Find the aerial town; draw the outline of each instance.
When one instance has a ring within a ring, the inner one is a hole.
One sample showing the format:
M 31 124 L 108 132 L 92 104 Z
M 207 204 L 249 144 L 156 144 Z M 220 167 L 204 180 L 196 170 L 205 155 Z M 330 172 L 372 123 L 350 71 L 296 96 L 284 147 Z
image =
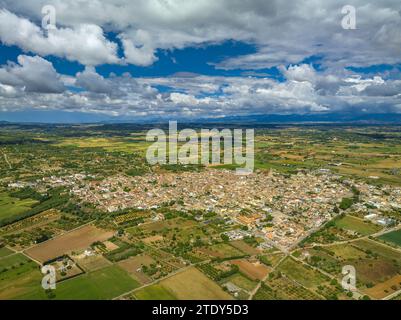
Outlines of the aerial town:
M 67 308 L 63 301 L 103 301 L 80 309 L 95 317 L 95 312 L 116 314 L 125 307 L 135 316 L 142 310 L 147 318 L 255 318 L 256 313 L 271 316 L 274 306 L 281 316 L 292 310 L 296 317 L 319 315 L 302 300 L 333 301 L 325 311 L 335 319 L 350 315 L 342 306 L 354 307 L 358 316 L 361 310 L 390 313 L 389 304 L 375 307 L 375 301 L 401 301 L 401 0 L 324 1 L 320 0 L 285 1 L 271 0 L 42 0 L 0 0 L 0 309 L 10 304 L 10 313 L 39 311 L 56 316 Z M 75 317 L 75 305 L 68 303 L 68 317 Z M 46 302 L 22 307 L 25 300 Z M 280 302 L 291 300 L 289 309 Z
M 79 174 L 63 177 L 47 177 L 29 186 L 39 187 L 46 185 L 55 188 L 63 186 L 70 188 L 70 193 L 85 203 L 94 204 L 99 210 L 110 213 L 128 209 L 149 210 L 156 209 L 165 204 L 173 203 L 170 208 L 184 212 L 199 211 L 217 213 L 228 224 L 236 224 L 247 227 L 246 235 L 260 237 L 282 250 L 290 249 L 307 236 L 315 231 L 338 214 L 335 210 L 340 204 L 343 198 L 353 197 L 351 186 L 358 189 L 360 198 L 366 201 L 365 205 L 358 203 L 354 206 L 355 211 L 363 214 L 365 219 L 384 225 L 392 223 L 379 213 L 401 208 L 401 188 L 380 188 L 362 183 L 345 180 L 325 169 L 312 172 L 303 172 L 287 177 L 271 170 L 267 173 L 256 173 L 246 176 L 236 175 L 234 171 L 209 169 L 201 172 L 191 172 L 159 174 L 148 174 L 138 177 L 116 176 L 98 182 L 93 175 L 90 181 L 85 181 L 87 174 Z M 245 235 L 234 231 L 227 232 L 230 240 L 241 240 Z M 20 182 L 9 184 L 9 187 L 23 188 L 27 186 Z
M 246 175 L 238 175 L 234 167 L 185 165 L 149 165 L 144 157 L 147 145 L 144 132 L 127 126 L 127 137 L 121 137 L 121 127 L 106 131 L 110 138 L 98 138 L 107 134 L 103 127 L 76 127 L 50 128 L 34 127 L 33 131 L 12 127 L 12 134 L 5 125 L 0 132 L 9 142 L 0 149 L 9 162 L 0 163 L 0 299 L 106 299 L 139 300 L 187 299 L 234 300 L 365 300 L 399 299 L 401 291 L 401 166 L 401 151 L 398 146 L 398 133 L 387 129 L 387 139 L 355 140 L 356 128 L 344 135 L 341 127 L 329 131 L 318 128 L 262 129 L 256 132 L 255 171 Z M 357 275 L 355 287 L 343 287 L 343 266 L 354 266 Z M 54 270 L 54 289 L 42 287 L 43 271 Z M 365 127 L 366 133 L 375 128 Z

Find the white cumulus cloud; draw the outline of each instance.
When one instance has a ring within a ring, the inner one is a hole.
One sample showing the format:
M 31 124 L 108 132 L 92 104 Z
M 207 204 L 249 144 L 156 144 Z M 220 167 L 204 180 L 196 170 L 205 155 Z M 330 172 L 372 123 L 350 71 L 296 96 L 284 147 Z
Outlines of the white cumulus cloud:
M 29 20 L 18 16 L 3 8 L 0 12 L 0 41 L 7 45 L 16 45 L 26 51 L 34 52 L 44 56 L 49 55 L 53 55 L 65 58 L 72 61 L 77 61 L 86 65 L 95 65 L 107 63 L 118 63 L 119 60 L 116 54 L 117 50 L 117 44 L 107 40 L 103 33 L 102 28 L 97 25 L 81 23 L 73 28 L 57 28 L 49 31 L 46 37 L 43 30 Z

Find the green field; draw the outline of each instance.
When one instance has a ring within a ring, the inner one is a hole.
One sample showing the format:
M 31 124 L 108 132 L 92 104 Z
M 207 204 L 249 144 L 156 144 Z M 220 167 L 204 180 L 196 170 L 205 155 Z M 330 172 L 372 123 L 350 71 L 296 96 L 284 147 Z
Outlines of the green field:
M 276 270 L 283 273 L 297 284 L 312 291 L 312 295 L 308 290 L 303 290 L 299 288 L 296 288 L 292 285 L 287 286 L 287 284 L 278 285 L 278 287 L 287 292 L 291 299 L 298 297 L 303 297 L 309 299 L 315 297 L 314 293 L 327 299 L 336 299 L 343 298 L 343 290 L 335 283 L 333 283 L 331 278 L 317 270 L 310 267 L 291 258 L 286 258 L 279 266 Z
M 362 235 L 369 235 L 379 231 L 382 228 L 372 223 L 366 222 L 359 218 L 357 218 L 353 216 L 348 215 L 341 218 L 335 222 L 336 227 L 347 230 L 355 232 Z
M 292 279 L 299 283 L 307 288 L 315 288 L 321 285 L 329 279 L 324 275 L 317 271 L 316 271 L 297 262 L 291 258 L 287 258 L 282 262 L 278 268 L 278 270 L 282 272 Z
M 226 283 L 229 282 L 230 282 L 239 287 L 247 291 L 251 291 L 252 290 L 256 287 L 257 283 L 257 282 L 254 281 L 249 279 L 246 277 L 238 273 L 237 273 L 227 279 Z
M 276 300 L 275 292 L 270 287 L 263 283 L 262 283 L 260 287 L 254 296 L 253 295 L 253 300 Z
M 396 245 L 401 247 L 401 229 L 399 230 L 393 231 L 385 234 L 379 237 L 379 239 L 383 240 L 386 242 L 388 242 Z
M 0 259 L 0 299 L 24 299 L 24 296 L 35 296 L 40 297 L 40 293 L 44 294 L 41 284 L 42 275 L 40 272 L 38 265 L 21 254 L 15 254 L 4 257 Z
M 117 266 L 111 266 L 59 283 L 55 291 L 55 299 L 62 300 L 74 299 L 75 300 L 85 300 L 89 299 L 94 300 L 98 300 L 111 299 L 118 296 L 139 286 L 139 283 L 129 276 L 127 272 Z
M 176 297 L 168 290 L 164 287 L 158 284 L 156 284 L 144 288 L 134 293 L 135 298 L 139 300 L 176 300 Z
M 355 242 L 355 246 L 356 245 L 364 250 L 369 250 L 388 260 L 398 264 L 401 264 L 401 254 L 397 251 L 393 249 L 392 248 L 372 240 L 360 240 Z
M 29 210 L 33 205 L 37 203 L 37 201 L 36 200 L 28 199 L 20 200 L 16 198 L 10 197 L 8 194 L 4 193 L 0 193 L 0 220 L 7 219 L 19 214 L 23 213 Z
M 0 258 L 7 256 L 13 253 L 13 251 L 5 247 L 1 247 L 0 250 Z
M 111 299 L 119 295 L 136 288 L 140 285 L 123 270 L 116 266 L 112 266 L 106 268 L 58 283 L 55 291 L 51 291 L 52 299 L 63 300 L 67 300 L 71 299 L 78 300 L 84 300 L 89 299 L 94 300 Z M 42 275 L 37 265 L 33 262 L 21 255 L 13 255 L 6 258 L 0 259 L 0 270 L 3 265 L 9 266 L 10 271 L 1 273 L 0 284 L 0 299 L 37 300 L 48 299 L 49 297 L 41 286 Z
M 232 246 L 228 244 L 223 243 L 219 243 L 212 246 L 208 248 L 211 252 L 209 253 L 213 256 L 221 258 L 226 258 L 243 256 L 244 254 L 243 252 Z
M 273 290 L 274 294 L 274 299 L 281 300 L 312 300 L 321 299 L 311 291 L 305 288 L 301 285 L 294 281 L 277 273 L 275 273 L 270 275 L 265 284 L 266 285 Z
M 125 138 L 88 138 L 70 139 L 66 138 L 61 141 L 56 146 L 63 147 L 68 146 L 72 147 L 81 148 L 102 148 L 110 152 L 125 152 L 130 153 L 137 152 L 146 153 L 146 148 L 150 145 L 145 139 L 147 138 L 144 136 Z
M 15 269 L 22 264 L 33 262 L 22 254 L 13 254 L 15 255 L 11 255 L 3 256 L 0 260 L 0 270 L 4 270 L 6 268 L 11 269 Z M 5 276 L 1 276 L 2 280 Z

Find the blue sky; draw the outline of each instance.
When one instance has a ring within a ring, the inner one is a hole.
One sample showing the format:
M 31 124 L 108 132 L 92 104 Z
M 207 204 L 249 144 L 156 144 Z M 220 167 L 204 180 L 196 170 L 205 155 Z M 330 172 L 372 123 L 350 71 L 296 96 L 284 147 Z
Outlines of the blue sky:
M 196 46 L 179 49 L 168 49 L 158 50 L 156 53 L 158 60 L 150 66 L 138 66 L 131 64 L 127 65 L 103 64 L 96 66 L 96 71 L 104 77 L 108 77 L 112 73 L 120 76 L 124 73 L 128 72 L 135 77 L 159 77 L 170 76 L 180 72 L 194 73 L 213 76 L 240 76 L 251 70 L 244 70 L 238 69 L 228 70 L 218 69 L 214 65 L 228 58 L 238 56 L 249 54 L 256 53 L 257 49 L 254 44 L 232 40 L 228 40 L 218 43 L 206 43 Z M 77 72 L 81 72 L 85 69 L 85 65 L 51 55 L 44 57 L 51 62 L 58 73 L 74 76 Z M 18 56 L 26 53 L 18 47 L 0 44 L 0 64 L 4 65 L 9 61 L 16 62 Z M 262 76 L 280 77 L 280 73 L 275 66 L 271 68 L 261 69 L 254 73 L 257 77 L 258 72 Z M 305 63 L 312 63 L 317 61 L 318 59 L 311 57 L 305 60 Z M 112 34 L 107 34 L 108 39 L 116 39 Z M 123 53 L 119 52 L 118 56 L 123 59 Z M 29 55 L 34 55 L 34 52 L 28 52 Z
M 101 3 L 90 0 L 78 3 L 74 0 L 32 1 L 18 1 L 0 0 L 0 120 L 62 121 L 66 119 L 80 121 L 112 119 L 193 119 L 206 117 L 217 118 L 226 116 L 270 114 L 363 113 L 401 113 L 401 7 L 398 1 L 386 0 L 380 2 L 356 0 L 352 4 L 355 8 L 355 29 L 344 29 L 342 7 L 335 1 L 309 1 L 289 3 L 260 0 L 227 0 L 190 2 L 181 0 L 121 1 Z M 45 32 L 41 24 L 43 6 L 51 4 L 56 11 L 54 29 Z

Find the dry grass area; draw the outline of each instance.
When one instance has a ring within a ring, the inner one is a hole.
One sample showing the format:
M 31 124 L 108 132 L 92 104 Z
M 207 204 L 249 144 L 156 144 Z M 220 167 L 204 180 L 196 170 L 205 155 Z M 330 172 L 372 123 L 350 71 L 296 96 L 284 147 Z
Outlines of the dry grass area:
M 146 244 L 152 244 L 158 242 L 163 241 L 163 236 L 159 235 L 154 235 L 156 236 L 151 236 L 143 239 L 142 241 Z
M 242 240 L 237 240 L 239 241 L 233 241 L 229 244 L 238 249 L 246 254 L 251 255 L 257 255 L 261 253 L 261 250 L 260 250 L 249 245 Z
M 233 298 L 215 283 L 194 267 L 188 269 L 160 282 L 160 284 L 172 292 L 177 299 L 182 300 L 231 300 Z
M 243 256 L 244 254 L 243 252 L 236 248 L 228 244 L 224 243 L 219 243 L 209 247 L 200 248 L 199 251 L 211 257 L 218 258 L 226 258 Z
M 397 275 L 388 280 L 378 284 L 371 288 L 365 290 L 366 293 L 373 297 L 377 299 L 381 299 L 401 289 L 401 275 Z
M 37 245 L 25 251 L 25 253 L 34 259 L 43 263 L 50 260 L 71 252 L 86 249 L 93 243 L 97 241 L 104 241 L 112 237 L 114 233 L 113 231 L 108 231 L 100 229 L 92 225 L 88 225 L 55 238 L 53 239 Z
M 119 248 L 119 246 L 110 241 L 106 241 L 102 243 L 106 246 L 107 251 L 111 251 L 115 250 Z
M 243 259 L 239 260 L 235 260 L 231 261 L 231 263 L 238 266 L 241 272 L 242 272 L 250 278 L 254 280 L 261 280 L 266 277 L 270 270 L 269 268 L 260 262 L 259 261 L 255 261 L 255 262 Z
M 150 282 L 151 282 L 151 278 L 149 277 L 140 270 L 143 266 L 148 266 L 153 263 L 155 263 L 155 260 L 151 257 L 145 254 L 144 254 L 137 256 L 118 262 L 118 265 L 125 270 L 131 275 L 135 277 L 141 284 L 146 284 Z
M 197 226 L 196 222 L 188 220 L 185 220 L 181 218 L 175 218 L 175 219 L 160 221 L 142 224 L 140 227 L 143 231 L 150 232 L 154 231 L 158 232 L 163 230 L 164 229 L 172 229 L 176 228 L 185 229 L 191 228 Z
M 101 255 L 89 256 L 84 256 L 80 255 L 82 256 L 73 257 L 74 261 L 81 267 L 86 271 L 94 271 L 112 265 L 112 263 L 102 256 Z

